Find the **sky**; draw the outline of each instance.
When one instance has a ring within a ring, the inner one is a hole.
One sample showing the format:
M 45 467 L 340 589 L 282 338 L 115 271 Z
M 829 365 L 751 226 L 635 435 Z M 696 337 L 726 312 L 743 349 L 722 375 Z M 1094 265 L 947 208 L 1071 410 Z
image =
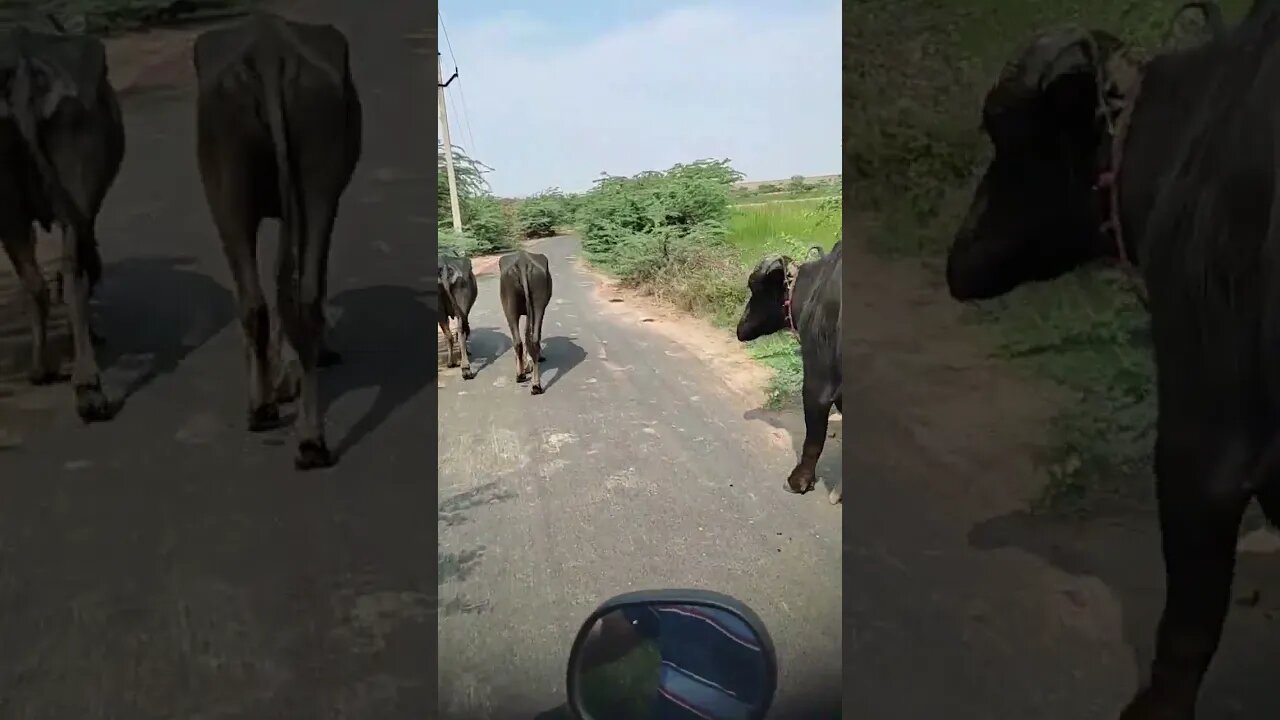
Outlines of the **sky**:
M 839 173 L 841 160 L 841 0 L 573 0 L 533 3 L 523 0 L 438 0 L 443 24 L 439 44 L 444 77 L 453 73 L 455 59 L 460 76 L 447 90 L 451 142 L 494 169 L 486 178 L 498 196 L 523 196 L 554 186 L 570 193 L 587 190 L 601 173 L 628 175 L 704 158 L 726 158 L 751 181 Z

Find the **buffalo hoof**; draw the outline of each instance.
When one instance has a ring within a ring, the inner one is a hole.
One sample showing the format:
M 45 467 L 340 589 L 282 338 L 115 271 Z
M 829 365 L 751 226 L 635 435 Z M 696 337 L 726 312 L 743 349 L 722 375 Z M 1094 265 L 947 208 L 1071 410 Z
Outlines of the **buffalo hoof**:
M 518 373 L 515 378 L 516 383 L 523 383 L 527 381 L 528 377 L 528 373 Z
M 541 384 L 536 384 L 536 383 L 531 386 L 530 391 L 530 395 L 539 395 L 544 393 L 544 390 Z
M 334 465 L 334 459 L 323 440 L 304 440 L 299 443 L 297 454 L 295 458 L 295 469 L 303 471 L 330 467 Z
M 476 375 L 475 371 L 469 367 L 467 368 L 463 368 L 461 373 L 464 380 L 468 380 L 473 379 Z
M 62 374 L 55 370 L 41 369 L 31 369 L 28 374 L 29 383 L 35 386 L 42 386 L 52 384 L 65 378 Z
M 828 497 L 829 503 L 833 505 L 842 504 L 842 486 L 837 486 L 830 491 Z
M 248 430 L 253 433 L 268 431 L 276 429 L 281 426 L 281 419 L 278 407 L 273 404 L 261 406 L 250 411 L 248 421 Z
M 802 466 L 797 466 L 791 473 L 788 478 L 784 487 L 788 492 L 799 494 L 803 494 L 811 491 L 816 483 L 816 476 L 812 471 Z
M 76 386 L 75 390 L 77 406 L 77 413 L 83 422 L 88 423 L 107 421 L 113 416 L 113 409 L 98 383 L 94 383 Z
M 455 361 L 451 359 L 447 364 L 447 367 L 450 368 L 458 367 L 460 365 L 460 361 Z
M 342 357 L 340 353 L 327 348 L 324 348 L 319 354 L 317 362 L 318 367 L 323 368 L 339 365 L 342 363 Z

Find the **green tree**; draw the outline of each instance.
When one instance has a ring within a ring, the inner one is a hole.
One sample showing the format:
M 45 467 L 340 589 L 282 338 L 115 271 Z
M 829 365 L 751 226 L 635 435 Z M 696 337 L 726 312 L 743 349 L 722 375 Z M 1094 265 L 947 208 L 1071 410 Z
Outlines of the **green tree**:
M 442 143 L 438 142 L 437 222 L 439 230 L 438 241 L 441 247 L 468 254 L 484 254 L 514 247 L 515 234 L 511 216 L 503 208 L 499 200 L 493 196 L 484 177 L 492 168 L 469 156 L 458 146 L 453 147 L 454 167 L 463 231 L 461 235 L 453 232 L 447 174 L 447 164 Z

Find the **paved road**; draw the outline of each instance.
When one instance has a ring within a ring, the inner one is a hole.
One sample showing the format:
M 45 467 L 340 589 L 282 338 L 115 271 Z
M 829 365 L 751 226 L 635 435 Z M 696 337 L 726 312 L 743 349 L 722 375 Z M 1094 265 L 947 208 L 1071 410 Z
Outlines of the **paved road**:
M 177 86 L 126 98 L 128 155 L 98 226 L 107 265 L 99 312 L 108 344 L 107 391 L 128 401 L 114 422 L 84 428 L 75 420 L 68 387 L 0 390 L 0 424 L 20 436 L 0 457 L 0 718 L 400 718 L 420 720 L 433 704 L 435 631 L 428 549 L 435 541 L 425 521 L 432 459 L 424 433 L 435 419 L 427 336 L 434 323 L 420 291 L 429 273 L 431 43 L 405 37 L 432 27 L 426 4 L 402 0 L 355 4 L 344 0 L 309 0 L 297 17 L 336 23 L 350 38 L 354 74 L 364 102 L 365 154 L 345 198 L 335 235 L 331 280 L 335 345 L 347 359 L 323 379 L 331 446 L 343 452 L 338 468 L 315 474 L 294 473 L 290 432 L 256 436 L 245 433 L 245 378 L 231 285 L 198 184 L 188 59 L 171 69 Z
M 565 663 L 574 632 L 597 603 L 616 593 L 652 587 L 703 587 L 727 592 L 749 603 L 765 621 L 779 650 L 782 673 L 775 717 L 827 718 L 840 705 L 840 506 L 830 506 L 823 491 L 797 497 L 781 489 L 795 458 L 792 449 L 769 441 L 771 426 L 756 416 L 698 357 L 629 314 L 613 312 L 571 260 L 578 242 L 556 237 L 539 245 L 550 259 L 556 289 L 544 325 L 544 395 L 534 397 L 514 382 L 514 362 L 493 276 L 481 277 L 479 298 L 471 316 L 475 380 L 463 381 L 457 369 L 441 370 L 438 393 L 441 709 L 445 718 L 528 718 L 563 701 Z M 839 447 L 833 442 L 821 468 L 828 478 L 839 471 Z

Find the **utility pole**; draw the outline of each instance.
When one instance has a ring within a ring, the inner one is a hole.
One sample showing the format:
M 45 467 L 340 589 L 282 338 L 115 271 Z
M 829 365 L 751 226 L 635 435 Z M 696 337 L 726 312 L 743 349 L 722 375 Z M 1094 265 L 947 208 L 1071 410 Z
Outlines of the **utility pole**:
M 462 232 L 461 215 L 457 190 L 452 148 L 449 131 L 448 119 L 446 107 L 445 89 L 457 76 L 457 71 L 452 75 L 448 82 L 444 82 L 440 61 L 440 55 L 438 51 L 437 66 L 438 88 L 438 113 L 446 159 L 448 185 L 450 196 L 453 229 L 457 232 Z

